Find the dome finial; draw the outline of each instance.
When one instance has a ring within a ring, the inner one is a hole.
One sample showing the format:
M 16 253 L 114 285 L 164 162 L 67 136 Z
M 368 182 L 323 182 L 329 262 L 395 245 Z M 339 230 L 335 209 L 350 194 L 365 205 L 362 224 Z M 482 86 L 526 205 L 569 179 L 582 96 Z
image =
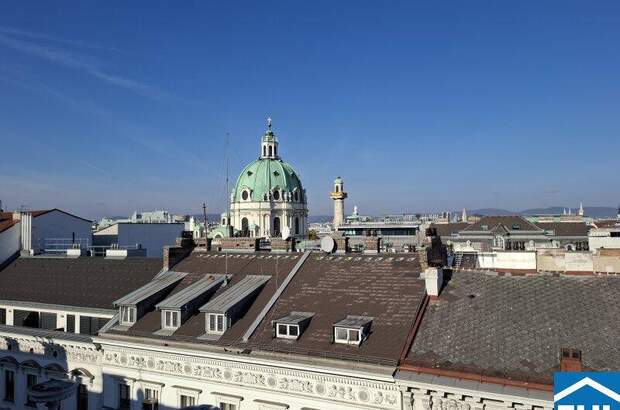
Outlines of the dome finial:
M 268 117 L 267 120 L 268 129 L 271 130 L 272 126 L 272 118 L 270 117 Z

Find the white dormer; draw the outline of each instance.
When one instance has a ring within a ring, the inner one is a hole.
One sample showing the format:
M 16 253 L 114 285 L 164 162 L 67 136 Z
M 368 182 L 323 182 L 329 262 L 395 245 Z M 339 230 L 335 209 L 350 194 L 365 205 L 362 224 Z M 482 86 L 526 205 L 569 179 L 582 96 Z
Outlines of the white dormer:
M 368 337 L 373 318 L 364 316 L 355 316 L 349 315 L 344 319 L 334 324 L 334 342 L 340 344 L 359 345 Z

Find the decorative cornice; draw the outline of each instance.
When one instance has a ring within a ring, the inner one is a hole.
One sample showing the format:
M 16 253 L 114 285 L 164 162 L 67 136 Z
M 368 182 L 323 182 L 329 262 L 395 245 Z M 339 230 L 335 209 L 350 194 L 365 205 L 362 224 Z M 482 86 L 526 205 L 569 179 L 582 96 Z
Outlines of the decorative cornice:
M 189 354 L 184 355 L 161 353 L 121 347 L 105 348 L 102 359 L 102 365 L 126 369 L 146 370 L 153 374 L 158 373 L 214 382 L 256 388 L 281 393 L 290 393 L 314 398 L 355 404 L 360 408 L 400 409 L 400 392 L 395 384 L 386 382 L 314 372 L 274 367 L 243 362 L 230 361 L 193 356 Z

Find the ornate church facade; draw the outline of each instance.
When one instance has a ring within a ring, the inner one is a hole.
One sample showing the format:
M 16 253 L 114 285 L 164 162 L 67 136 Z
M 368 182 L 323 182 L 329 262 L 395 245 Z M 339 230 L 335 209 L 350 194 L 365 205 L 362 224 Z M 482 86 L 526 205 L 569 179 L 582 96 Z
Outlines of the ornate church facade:
M 269 120 L 267 130 L 261 140 L 261 149 L 259 158 L 246 166 L 238 177 L 230 197 L 230 214 L 223 213 L 222 218 L 222 227 L 214 232 L 213 237 L 224 236 L 231 231 L 234 236 L 257 237 L 290 237 L 302 238 L 307 236 L 307 221 L 308 211 L 306 195 L 299 175 L 291 165 L 282 160 L 279 154 L 279 145 Z

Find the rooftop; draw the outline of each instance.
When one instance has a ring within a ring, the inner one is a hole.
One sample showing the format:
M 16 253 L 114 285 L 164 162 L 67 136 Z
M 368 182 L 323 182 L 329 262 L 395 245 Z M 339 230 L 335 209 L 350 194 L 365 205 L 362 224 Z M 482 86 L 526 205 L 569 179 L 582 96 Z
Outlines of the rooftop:
M 548 384 L 553 383 L 553 372 L 559 371 L 559 352 L 563 347 L 582 349 L 584 371 L 607 371 L 620 368 L 620 328 L 617 324 L 620 316 L 620 277 L 510 276 L 497 276 L 483 273 L 455 272 L 438 299 L 430 303 L 405 363 L 428 368 L 456 371 L 525 382 Z
M 90 308 L 113 309 L 113 301 L 149 282 L 161 270 L 162 264 L 161 259 L 147 258 L 130 258 L 122 260 L 83 257 L 74 259 L 67 258 L 19 257 L 0 271 L 0 300 L 38 303 Z

